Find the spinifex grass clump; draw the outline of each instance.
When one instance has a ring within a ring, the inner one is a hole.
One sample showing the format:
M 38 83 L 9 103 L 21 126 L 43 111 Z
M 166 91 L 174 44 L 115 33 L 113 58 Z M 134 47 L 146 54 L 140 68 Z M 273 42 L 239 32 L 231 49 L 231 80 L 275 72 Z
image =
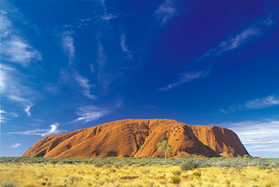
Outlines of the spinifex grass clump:
M 173 176 L 171 177 L 172 183 L 177 184 L 181 181 L 181 177 L 174 175 L 176 176 Z

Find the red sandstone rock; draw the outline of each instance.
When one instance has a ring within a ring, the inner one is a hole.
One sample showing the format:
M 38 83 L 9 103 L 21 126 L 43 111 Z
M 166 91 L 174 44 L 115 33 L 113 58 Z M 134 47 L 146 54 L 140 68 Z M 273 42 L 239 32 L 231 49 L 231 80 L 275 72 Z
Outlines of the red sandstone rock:
M 150 157 L 163 156 L 162 151 L 157 151 L 157 143 L 166 139 L 173 149 L 172 156 L 184 157 L 187 156 L 214 157 L 222 156 L 225 157 L 238 157 L 243 156 L 248 153 L 236 134 L 232 131 L 228 129 L 215 126 L 188 125 L 177 121 L 164 119 L 138 120 L 127 119 L 104 124 L 85 129 L 77 130 L 69 133 L 47 136 L 39 141 L 26 152 L 23 156 L 28 157 L 34 157 L 38 156 L 58 158 L 74 157 L 79 158 L 120 157 L 137 157 L 146 156 Z

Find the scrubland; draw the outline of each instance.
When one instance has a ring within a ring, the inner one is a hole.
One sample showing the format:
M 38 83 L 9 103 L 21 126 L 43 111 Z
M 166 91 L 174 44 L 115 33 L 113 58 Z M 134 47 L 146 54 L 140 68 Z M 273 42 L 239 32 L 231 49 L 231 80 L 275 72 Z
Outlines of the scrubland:
M 0 184 L 7 187 L 18 186 L 55 186 L 59 187 L 66 186 L 156 186 L 226 186 L 236 186 L 250 187 L 262 186 L 266 187 L 279 186 L 279 159 L 240 158 L 218 158 L 202 159 L 198 158 L 176 159 L 168 159 L 168 164 L 164 166 L 164 159 L 157 158 L 153 159 L 144 158 L 142 159 L 126 158 L 120 159 L 115 158 L 93 159 L 55 159 L 33 158 L 19 158 L 0 158 Z

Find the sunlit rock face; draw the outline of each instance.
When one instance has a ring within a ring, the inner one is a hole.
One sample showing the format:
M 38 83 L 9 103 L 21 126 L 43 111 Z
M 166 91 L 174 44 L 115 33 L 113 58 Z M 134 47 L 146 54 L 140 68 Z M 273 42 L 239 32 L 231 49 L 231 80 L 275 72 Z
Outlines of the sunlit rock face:
M 173 120 L 161 119 L 127 119 L 103 124 L 86 129 L 82 129 L 67 133 L 47 136 L 39 141 L 28 150 L 23 156 L 28 157 L 35 157 L 39 156 L 57 158 L 65 158 L 69 157 L 76 158 L 89 158 L 112 157 L 134 157 L 139 158 L 144 156 L 151 157 L 160 157 L 164 155 L 162 151 L 157 151 L 157 143 L 166 139 L 173 149 L 171 157 L 187 157 L 191 156 L 206 157 L 241 157 L 248 153 L 238 137 L 234 132 L 228 129 L 215 126 L 190 125 Z

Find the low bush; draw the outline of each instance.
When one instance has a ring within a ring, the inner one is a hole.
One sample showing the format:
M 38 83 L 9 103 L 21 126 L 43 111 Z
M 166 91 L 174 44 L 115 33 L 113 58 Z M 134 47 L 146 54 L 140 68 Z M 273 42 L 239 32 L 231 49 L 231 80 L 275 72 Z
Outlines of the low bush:
M 181 167 L 182 170 L 191 170 L 198 167 L 198 165 L 196 161 L 191 159 L 188 160 L 182 163 L 180 167 Z
M 181 175 L 182 171 L 180 170 L 175 170 L 171 172 L 173 173 L 173 174 L 178 176 Z
M 178 176 L 171 176 L 172 183 L 177 184 L 181 181 L 181 178 Z
M 193 176 L 201 177 L 199 176 L 201 176 L 201 172 L 199 171 L 195 171 L 194 173 L 193 171 Z
M 98 162 L 93 165 L 96 167 L 101 167 L 105 165 L 105 163 L 103 162 Z
M 113 173 L 114 173 L 118 170 L 114 168 L 110 168 L 109 171 Z

